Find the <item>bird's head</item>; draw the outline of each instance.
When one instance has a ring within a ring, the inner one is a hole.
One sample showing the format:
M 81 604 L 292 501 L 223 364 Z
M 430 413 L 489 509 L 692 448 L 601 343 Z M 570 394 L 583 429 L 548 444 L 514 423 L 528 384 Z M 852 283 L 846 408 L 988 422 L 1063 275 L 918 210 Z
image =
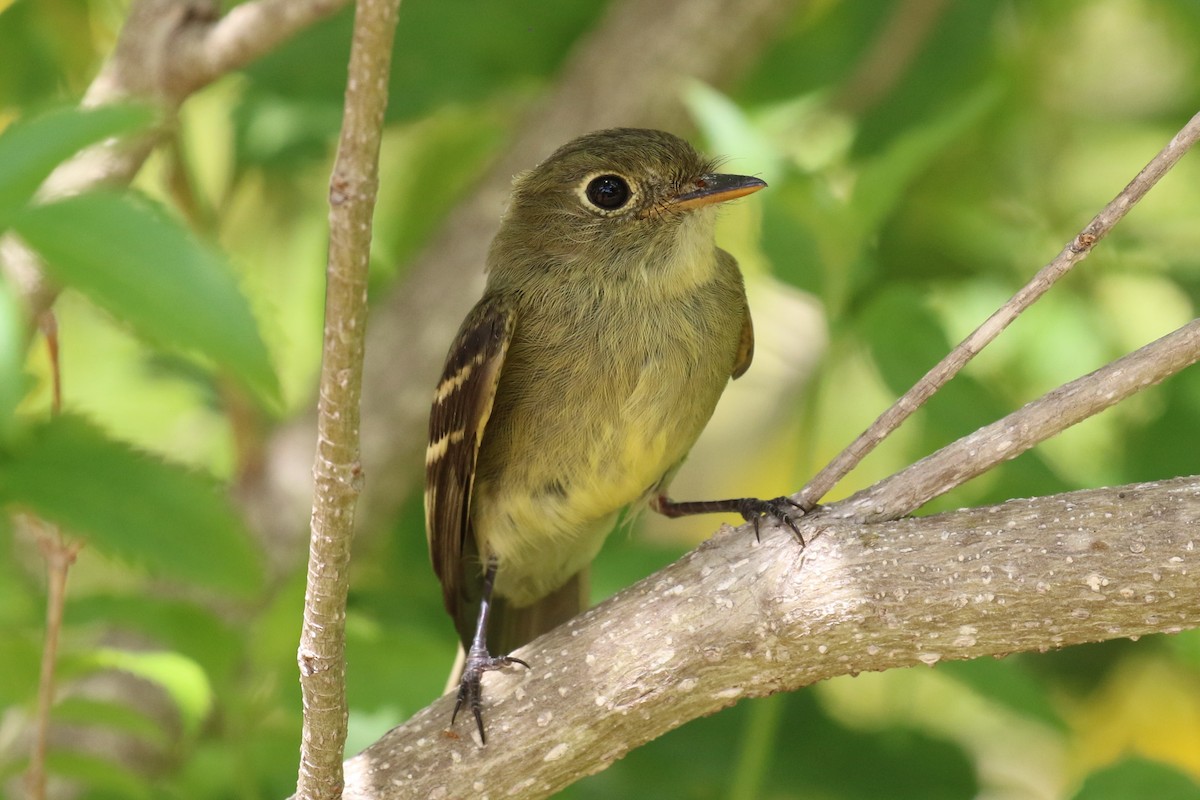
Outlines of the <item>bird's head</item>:
M 489 259 L 493 273 L 507 269 L 551 271 L 586 264 L 592 276 L 614 279 L 658 273 L 665 278 L 677 262 L 714 258 L 715 249 L 713 230 L 716 204 L 752 193 L 767 185 L 760 178 L 716 173 L 714 162 L 705 159 L 680 137 L 657 130 L 619 128 L 590 133 L 569 142 L 532 170 L 517 177 L 505 218 Z

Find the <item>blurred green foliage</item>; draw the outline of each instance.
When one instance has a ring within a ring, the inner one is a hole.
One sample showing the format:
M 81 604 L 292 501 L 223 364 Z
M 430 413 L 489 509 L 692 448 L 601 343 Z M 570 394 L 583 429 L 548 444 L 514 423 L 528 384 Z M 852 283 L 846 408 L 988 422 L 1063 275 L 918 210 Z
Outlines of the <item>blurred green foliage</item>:
M 132 194 L 92 197 L 31 213 L 27 205 L 38 176 L 80 145 L 140 122 L 120 111 L 91 116 L 58 109 L 76 102 L 114 40 L 124 8 L 97 0 L 0 3 L 0 197 L 0 223 L 25 228 L 69 288 L 57 302 L 67 416 L 51 421 L 48 361 L 10 287 L 0 282 L 0 502 L 36 510 L 89 542 L 72 574 L 60 662 L 65 686 L 54 717 L 69 729 L 137 740 L 140 762 L 115 761 L 64 743 L 53 752 L 52 771 L 79 779 L 92 797 L 276 798 L 294 788 L 300 715 L 294 652 L 303 595 L 303 564 L 267 583 L 246 524 L 212 484 L 252 470 L 262 436 L 310 406 L 319 357 L 326 186 L 339 121 L 349 32 L 348 10 L 188 101 L 174 137 L 144 169 Z M 807 2 L 737 86 L 687 88 L 696 141 L 766 179 L 771 189 L 729 211 L 721 233 L 757 287 L 786 299 L 810 292 L 826 311 L 828 341 L 815 374 L 768 399 L 789 438 L 777 443 L 785 473 L 750 477 L 794 489 L 1059 250 L 1200 107 L 1200 7 L 1187 0 L 933 3 L 933 23 L 883 72 L 861 74 L 862 65 L 905 38 L 917 3 Z M 1200 636 L 1192 633 L 835 680 L 792 695 L 749 701 L 672 733 L 564 792 L 564 797 L 801 798 L 1200 797 Z M 407 265 L 604 11 L 603 2 L 404 0 L 401 11 L 372 268 L 374 298 L 403 289 Z M 1192 319 L 1200 293 L 1200 161 L 1189 155 L 1072 276 L 1022 318 L 836 491 L 843 495 Z M 406 504 L 386 530 L 366 531 L 358 543 L 347 623 L 352 753 L 440 693 L 455 643 L 425 551 L 421 505 L 410 486 Z M 927 510 L 1198 472 L 1200 375 L 1194 368 L 963 487 Z M 24 728 L 35 702 L 45 592 L 36 544 L 0 515 L 0 733 Z M 652 538 L 615 534 L 595 566 L 597 598 L 643 577 L 688 548 L 695 529 L 680 525 Z M 76 690 L 115 672 L 135 676 L 160 702 L 142 705 Z M 0 785 L 13 787 L 27 757 L 24 738 L 0 734 Z M 781 345 L 760 354 L 753 373 L 806 351 L 781 328 Z M 187 285 L 153 287 L 155 265 L 168 258 L 189 267 Z M 692 461 L 685 470 L 719 483 L 728 464 Z M 761 312 L 755 321 L 764 342 L 781 321 Z M 173 289 L 196 299 L 156 307 Z

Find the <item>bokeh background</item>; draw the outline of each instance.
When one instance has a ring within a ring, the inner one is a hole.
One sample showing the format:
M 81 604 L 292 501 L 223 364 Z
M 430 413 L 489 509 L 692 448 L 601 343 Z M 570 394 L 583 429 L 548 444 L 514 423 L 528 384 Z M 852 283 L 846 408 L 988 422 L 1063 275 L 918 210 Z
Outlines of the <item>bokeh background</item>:
M 797 2 L 769 40 L 748 43 L 747 65 L 729 85 L 685 83 L 677 132 L 771 187 L 725 210 L 719 237 L 746 271 L 759 344 L 754 368 L 731 388 L 675 487 L 680 499 L 792 492 L 1052 256 L 1157 152 L 1200 105 L 1200 5 L 1192 0 L 881 0 Z M 1187 633 L 833 680 L 790 695 L 750 701 L 677 730 L 561 793 L 564 798 L 1082 798 L 1200 798 L 1200 635 Z M 108 435 L 246 490 L 282 430 L 309 431 L 320 352 L 328 181 L 340 118 L 351 15 L 346 11 L 193 97 L 134 186 L 226 255 L 253 310 L 282 385 L 283 405 L 268 409 L 192 358 L 145 343 L 127 323 L 68 288 L 57 301 L 66 409 L 89 418 Z M 70 579 L 52 766 L 66 797 L 276 798 L 293 791 L 301 720 L 295 658 L 303 593 L 304 527 L 268 538 L 252 520 L 245 533 L 263 554 L 261 580 L 235 596 L 162 575 L 94 545 L 84 549 Z M 372 261 L 373 303 L 408 291 L 409 268 L 450 212 L 471 190 L 610 8 L 597 0 L 404 0 L 401 8 Z M 1084 262 L 836 490 L 834 500 L 1192 319 L 1200 293 L 1200 154 L 1189 155 Z M 374 509 L 356 542 L 348 620 L 351 754 L 441 694 L 456 642 L 425 552 L 418 457 L 379 484 L 367 478 Z M 1192 368 L 942 498 L 922 512 L 1194 473 L 1200 463 L 1200 372 Z M 78 99 L 112 47 L 128 6 L 114 0 L 0 1 L 0 126 Z M 14 791 L 25 762 L 41 646 L 45 583 L 36 545 L 7 515 L 0 527 L 0 784 Z M 647 575 L 711 534 L 717 520 L 660 521 L 645 515 L 612 536 L 593 569 L 596 600 Z M 45 347 L 36 339 L 22 352 L 30 382 L 16 414 L 24 422 L 47 416 L 51 389 Z M 469 306 L 481 286 L 456 281 L 441 288 Z M 301 485 L 311 459 L 311 443 L 292 459 Z M 427 321 L 448 341 L 459 319 Z M 600 80 L 625 80 L 616 62 Z M 213 570 L 227 556 L 213 543 Z

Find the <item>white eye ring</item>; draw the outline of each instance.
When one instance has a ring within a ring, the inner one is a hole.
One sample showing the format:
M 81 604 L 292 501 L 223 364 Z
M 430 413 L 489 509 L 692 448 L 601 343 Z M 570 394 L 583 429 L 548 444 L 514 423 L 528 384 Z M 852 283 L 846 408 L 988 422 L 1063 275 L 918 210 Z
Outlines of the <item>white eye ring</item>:
M 584 206 L 595 213 L 605 216 L 612 216 L 627 211 L 634 203 L 638 195 L 636 185 L 626 177 L 613 172 L 597 172 L 587 176 L 577 187 L 577 193 Z

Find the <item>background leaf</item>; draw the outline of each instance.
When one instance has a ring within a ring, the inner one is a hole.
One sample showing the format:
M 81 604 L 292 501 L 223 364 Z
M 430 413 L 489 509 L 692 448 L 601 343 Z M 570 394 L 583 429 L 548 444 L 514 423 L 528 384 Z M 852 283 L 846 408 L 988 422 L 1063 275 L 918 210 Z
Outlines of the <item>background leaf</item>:
M 73 108 L 60 109 L 12 124 L 0 134 L 0 229 L 6 227 L 15 211 L 27 203 L 44 180 L 58 165 L 85 147 L 108 137 L 126 134 L 149 123 L 154 116 L 148 108 L 132 106 L 107 106 L 93 109 Z
M 97 428 L 79 417 L 61 416 L 35 427 L 20 445 L 0 454 L 0 502 L 27 509 L 64 527 L 69 534 L 81 536 L 101 550 L 164 573 L 214 587 L 245 592 L 257 587 L 261 574 L 244 524 L 212 480 L 149 456 L 105 437 Z
M 1139 758 L 1131 758 L 1090 775 L 1072 800 L 1130 800 L 1134 798 L 1152 798 L 1156 800 L 1194 800 L 1200 796 L 1200 786 L 1182 773 L 1165 764 Z
M 0 442 L 10 435 L 15 423 L 13 414 L 24 393 L 25 381 L 22 370 L 24 347 L 24 317 L 15 298 L 9 288 L 8 282 L 0 275 Z
M 158 208 L 136 197 L 97 191 L 27 210 L 16 223 L 15 229 L 43 257 L 56 277 L 81 291 L 155 343 L 199 352 L 223 367 L 265 399 L 278 403 L 280 390 L 266 348 L 249 305 L 223 259 L 197 241 Z
M 214 701 L 212 689 L 203 670 L 193 661 L 177 653 L 166 651 L 151 652 L 118 650 L 110 648 L 102 648 L 86 654 L 79 663 L 95 669 L 114 669 L 130 673 L 161 687 L 174 702 L 186 734 L 190 736 L 195 734 L 210 711 Z

